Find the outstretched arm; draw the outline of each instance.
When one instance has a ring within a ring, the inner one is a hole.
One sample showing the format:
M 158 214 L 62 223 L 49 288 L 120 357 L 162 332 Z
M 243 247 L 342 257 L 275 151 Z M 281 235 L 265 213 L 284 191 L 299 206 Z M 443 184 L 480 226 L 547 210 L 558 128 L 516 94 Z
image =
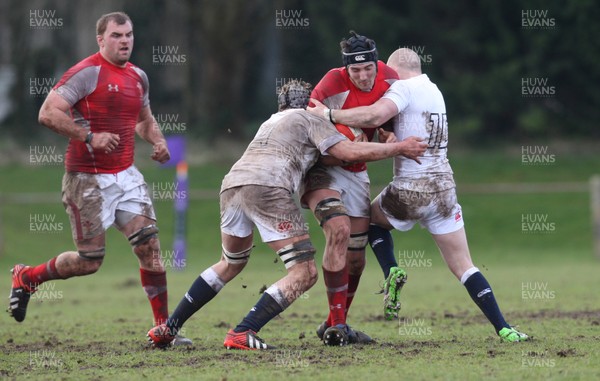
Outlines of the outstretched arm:
M 423 139 L 412 136 L 398 142 L 384 144 L 365 142 L 353 142 L 346 140 L 341 141 L 328 149 L 327 152 L 336 158 L 346 162 L 371 161 L 381 160 L 387 158 L 402 155 L 415 161 L 420 164 L 418 157 L 423 155 L 427 147 L 427 143 L 422 143 Z
M 170 153 L 168 149 L 166 141 L 154 117 L 151 112 L 150 106 L 145 106 L 140 112 L 136 126 L 136 131 L 139 136 L 149 143 L 153 145 L 153 153 L 151 157 L 154 160 L 162 164 L 170 159 Z
M 362 106 L 350 109 L 328 109 L 324 104 L 312 98 L 311 101 L 314 105 L 313 107 L 308 106 L 307 110 L 313 114 L 329 120 L 335 123 L 339 123 L 354 127 L 367 128 L 374 128 L 380 126 L 391 118 L 398 114 L 398 110 L 396 104 L 392 101 L 386 98 L 382 98 L 370 106 Z

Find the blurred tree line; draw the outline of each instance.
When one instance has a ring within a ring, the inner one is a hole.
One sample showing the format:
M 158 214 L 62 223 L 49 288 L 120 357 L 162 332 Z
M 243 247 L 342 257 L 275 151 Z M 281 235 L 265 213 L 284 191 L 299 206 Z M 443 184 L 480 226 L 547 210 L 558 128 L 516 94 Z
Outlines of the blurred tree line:
M 222 138 L 245 139 L 252 136 L 258 125 L 276 110 L 276 90 L 290 79 L 301 79 L 316 84 L 329 68 L 341 66 L 339 43 L 352 29 L 375 40 L 382 60 L 398 47 L 410 47 L 421 56 L 424 70 L 445 94 L 453 138 L 461 138 L 474 145 L 519 139 L 600 137 L 596 124 L 600 117 L 600 94 L 595 87 L 600 81 L 600 43 L 596 37 L 600 34 L 600 6 L 595 0 L 471 1 L 435 2 L 431 0 L 412 1 L 206 0 L 108 0 L 104 1 L 10 0 L 0 3 L 0 130 L 25 142 L 43 132 L 37 125 L 37 113 L 47 91 L 70 66 L 96 51 L 95 22 L 101 14 L 116 10 L 126 11 L 134 21 L 135 45 L 131 61 L 145 70 L 150 79 L 152 110 L 167 134 L 185 132 L 188 136 L 211 141 Z

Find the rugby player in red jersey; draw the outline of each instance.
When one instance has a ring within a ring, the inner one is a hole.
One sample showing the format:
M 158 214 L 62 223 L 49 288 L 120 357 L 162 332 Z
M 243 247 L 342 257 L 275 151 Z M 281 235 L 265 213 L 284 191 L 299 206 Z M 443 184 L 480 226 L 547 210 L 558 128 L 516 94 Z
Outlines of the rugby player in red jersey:
M 142 287 L 148 296 L 156 323 L 160 324 L 168 319 L 166 271 L 160 260 L 160 245 L 153 206 L 143 177 L 134 165 L 135 133 L 153 146 L 152 159 L 160 163 L 168 161 L 170 157 L 166 142 L 151 112 L 149 101 L 149 81 L 144 71 L 129 62 L 134 41 L 132 20 L 123 12 L 114 12 L 102 16 L 96 24 L 99 52 L 86 58 L 67 71 L 46 98 L 39 112 L 39 122 L 59 134 L 69 138 L 65 160 L 66 172 L 63 178 L 62 200 L 70 220 L 73 237 L 77 250 L 64 252 L 44 263 L 32 267 L 19 264 L 13 267 L 9 312 L 18 323 L 25 319 L 27 304 L 39 285 L 47 281 L 91 274 L 99 270 L 105 255 L 105 232 L 112 224 L 127 237 L 139 262 Z M 190 343 L 187 339 L 182 338 L 177 343 Z
M 324 231 L 326 242 L 322 266 L 329 306 L 329 314 L 327 319 L 317 330 L 317 335 L 325 344 L 337 346 L 348 343 L 347 335 L 351 332 L 346 323 L 347 314 L 357 289 L 365 264 L 365 254 L 370 218 L 370 185 L 365 163 L 361 162 L 348 165 L 325 160 L 316 164 L 307 174 L 302 191 L 302 202 L 312 210 Z M 326 105 L 329 109 L 345 109 L 360 106 L 367 106 L 375 103 L 398 77 L 396 72 L 378 59 L 378 54 L 374 41 L 351 30 L 352 36 L 340 43 L 344 67 L 331 69 L 317 85 L 311 95 L 311 99 L 315 99 Z M 372 140 L 375 129 L 360 130 L 337 124 L 336 129 L 352 140 Z M 379 129 L 380 140 L 393 139 L 394 135 Z M 372 341 L 366 334 L 356 331 L 362 343 L 367 343 Z

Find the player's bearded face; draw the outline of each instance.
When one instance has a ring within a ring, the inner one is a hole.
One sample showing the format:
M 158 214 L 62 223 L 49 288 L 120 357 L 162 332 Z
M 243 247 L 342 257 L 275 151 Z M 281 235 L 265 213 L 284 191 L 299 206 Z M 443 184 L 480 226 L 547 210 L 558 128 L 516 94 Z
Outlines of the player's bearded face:
M 106 30 L 103 35 L 98 36 L 98 43 L 103 57 L 115 65 L 122 66 L 128 62 L 132 52 L 134 39 L 132 26 L 130 22 L 120 25 L 116 24 L 114 21 L 110 21 L 107 25 Z
M 371 91 L 374 85 L 375 79 L 377 73 L 376 68 L 376 64 L 373 62 L 368 62 L 366 63 L 356 64 L 352 64 L 348 66 L 348 72 L 351 80 L 354 85 L 362 91 Z

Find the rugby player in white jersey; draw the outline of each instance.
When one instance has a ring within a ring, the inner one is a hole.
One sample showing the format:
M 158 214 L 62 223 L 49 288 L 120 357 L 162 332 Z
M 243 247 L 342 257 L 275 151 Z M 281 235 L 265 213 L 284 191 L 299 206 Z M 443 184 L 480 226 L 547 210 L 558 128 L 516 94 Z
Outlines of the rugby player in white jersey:
M 466 288 L 471 297 L 491 323 L 502 340 L 509 342 L 523 341 L 528 339 L 527 335 L 516 330 L 506 322 L 499 308 L 489 283 L 472 261 L 468 247 L 461 208 L 457 201 L 453 173 L 447 158 L 448 138 L 448 126 L 444 99 L 440 91 L 421 70 L 420 58 L 413 50 L 403 48 L 396 51 L 389 57 L 387 65 L 397 71 L 400 79 L 391 86 L 381 99 L 372 105 L 344 110 L 327 110 L 325 106 L 313 100 L 315 106 L 307 110 L 321 117 L 326 114 L 335 122 L 354 127 L 369 128 L 377 127 L 394 117 L 394 132 L 399 141 L 408 135 L 422 137 L 429 145 L 419 164 L 399 156 L 394 158 L 394 180 L 373 200 L 371 208 L 371 225 L 369 231 L 369 242 L 384 272 L 386 279 L 384 286 L 385 297 L 384 312 L 387 318 L 396 317 L 400 307 L 399 294 L 406 277 L 404 271 L 397 267 L 390 230 L 409 231 L 417 222 L 430 232 L 450 270 Z
M 170 343 L 186 321 L 197 311 L 216 296 L 223 287 L 243 270 L 249 259 L 253 246 L 253 228 L 257 227 L 262 240 L 279 255 L 287 271 L 286 275 L 267 288 L 255 305 L 241 322 L 226 334 L 224 344 L 226 348 L 261 350 L 275 348 L 256 336 L 260 329 L 289 306 L 298 297 L 313 286 L 317 279 L 317 270 L 314 260 L 315 250 L 311 242 L 303 215 L 293 198 L 303 178 L 321 155 L 330 155 L 338 159 L 350 162 L 378 160 L 404 154 L 414 160 L 427 148 L 420 138 L 410 137 L 404 141 L 383 144 L 362 142 L 352 142 L 338 132 L 332 124 L 305 111 L 310 95 L 309 85 L 303 82 L 292 81 L 283 87 L 279 99 L 279 112 L 263 123 L 243 155 L 234 165 L 223 181 L 220 196 L 222 253 L 219 261 L 201 273 L 194 282 L 166 323 L 152 328 L 148 333 L 148 337 L 153 346 L 164 347 Z M 351 342 L 359 342 L 359 336 L 353 330 L 347 339 Z

